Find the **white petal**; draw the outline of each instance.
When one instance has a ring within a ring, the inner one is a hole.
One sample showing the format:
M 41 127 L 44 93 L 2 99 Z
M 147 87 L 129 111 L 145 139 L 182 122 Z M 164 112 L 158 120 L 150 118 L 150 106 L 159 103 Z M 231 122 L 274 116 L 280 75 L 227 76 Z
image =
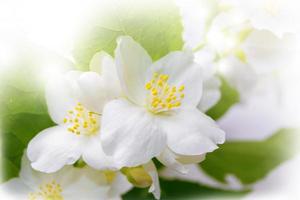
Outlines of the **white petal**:
M 204 170 L 202 170 L 200 166 L 196 164 L 191 164 L 193 165 L 189 165 L 185 166 L 187 167 L 189 171 L 190 172 L 186 174 L 182 174 L 172 170 L 170 170 L 167 168 L 160 171 L 160 176 L 166 179 L 171 180 L 175 180 L 173 179 L 184 181 L 196 183 L 209 187 L 218 189 L 227 190 L 239 191 L 244 190 L 247 188 L 241 184 L 239 180 L 235 177 L 231 175 L 227 174 L 225 178 L 227 183 L 224 183 L 220 182 L 207 174 Z
M 103 147 L 105 153 L 114 157 L 120 168 L 124 166 L 136 166 L 147 162 L 152 158 L 160 154 L 166 143 L 166 136 L 159 128 L 156 123 L 156 119 L 143 108 L 138 107 L 125 100 L 113 100 L 105 106 L 102 120 L 101 139 Z
M 111 58 L 110 57 L 106 52 L 102 51 L 101 52 L 97 52 L 92 58 L 89 65 L 90 71 L 97 72 L 95 73 L 102 74 L 102 72 L 103 66 L 107 59 L 107 58 Z
M 150 57 L 144 49 L 130 37 L 126 36 L 118 37 L 118 45 L 116 49 L 115 54 L 116 65 L 119 77 L 123 90 L 128 98 L 137 104 L 143 104 L 145 100 L 145 94 L 146 90 L 144 89 L 145 83 L 145 77 L 147 68 L 149 68 L 152 62 Z
M 240 97 L 242 101 L 246 100 L 252 93 L 257 84 L 259 76 L 258 75 L 248 64 L 242 62 L 236 58 L 232 56 L 230 56 L 225 59 L 223 59 L 219 64 L 218 62 L 219 68 L 219 72 L 224 76 L 231 86 L 232 86 L 238 90 Z
M 147 163 L 148 164 L 143 165 L 144 169 L 146 170 L 152 179 L 152 184 L 150 188 L 149 187 L 149 192 L 153 193 L 153 194 L 156 199 L 160 199 L 161 193 L 159 181 L 159 177 L 157 171 L 157 170 L 153 162 L 151 161 Z
M 30 188 L 29 188 L 22 182 L 20 178 L 14 178 L 10 180 L 1 184 L 0 187 L 0 199 L 7 200 L 27 200 L 28 198 L 29 193 L 31 192 Z
M 85 176 L 81 176 L 78 180 L 71 185 L 67 189 L 63 190 L 62 194 L 66 200 L 80 200 L 87 199 L 91 200 L 108 199 L 108 196 L 109 186 L 104 185 L 100 185 L 95 182 L 91 179 Z
M 182 155 L 177 154 L 177 159 L 180 163 L 185 164 L 199 163 L 205 160 L 205 158 L 206 154 L 192 156 L 188 156 Z
M 52 119 L 55 123 L 60 124 L 62 123 L 64 118 L 66 115 L 67 111 L 73 108 L 77 102 L 76 101 L 77 85 L 76 81 L 80 75 L 81 73 L 82 72 L 75 71 L 71 71 L 64 75 L 59 75 L 53 79 L 49 80 L 46 86 L 45 94 L 48 108 L 48 111 Z
M 81 155 L 81 148 L 80 137 L 67 131 L 65 127 L 61 126 L 55 126 L 57 127 L 48 128 L 41 132 L 31 140 L 28 146 L 27 153 L 28 158 L 32 162 L 31 164 L 34 169 L 44 172 L 49 173 L 57 171 L 65 165 L 69 165 L 73 164 L 78 160 Z
M 128 182 L 126 176 L 119 172 L 116 172 L 116 176 L 111 186 L 111 190 L 109 191 L 111 199 L 113 197 L 117 198 L 129 191 L 129 190 L 133 188 L 132 184 Z
M 233 140 L 238 141 L 242 140 L 261 141 L 266 139 L 274 134 L 278 130 L 284 126 L 283 120 L 284 118 L 281 112 L 281 102 L 279 102 L 278 93 L 278 87 L 273 80 L 269 83 L 263 82 L 263 86 L 268 88 L 261 91 L 258 91 L 246 99 L 246 101 L 237 104 L 230 108 L 230 110 L 220 119 L 218 121 L 219 126 L 226 132 L 226 139 L 231 141 Z M 263 121 L 265 123 L 260 123 Z
M 89 141 L 86 141 L 85 149 L 82 156 L 84 161 L 90 166 L 96 169 L 102 170 L 115 169 L 115 165 L 116 165 L 112 156 L 109 156 L 104 153 L 102 148 L 101 141 L 99 136 L 96 136 L 94 137 L 86 139 Z
M 78 85 L 80 89 L 80 94 L 79 99 L 82 104 L 88 109 L 91 111 L 101 113 L 105 104 L 107 100 L 106 95 L 106 90 L 103 79 L 100 75 L 94 72 L 85 72 L 79 77 L 78 81 Z
M 196 109 L 183 109 L 171 116 L 162 116 L 160 121 L 164 131 L 167 133 L 167 139 L 168 147 L 173 151 L 178 154 L 185 155 L 200 155 L 209 152 L 211 152 L 217 148 L 218 148 L 216 144 L 220 144 L 224 142 L 225 138 L 224 132 L 220 129 L 217 126 L 213 120 L 195 108 Z
M 180 9 L 181 14 L 184 28 L 183 37 L 183 38 L 185 42 L 185 46 L 189 48 L 195 48 L 199 45 L 203 43 L 205 39 L 205 35 L 207 31 L 207 29 L 211 19 L 217 11 L 217 6 L 218 6 L 215 0 L 178 0 L 177 3 Z
M 172 151 L 167 148 L 167 149 L 164 150 L 157 158 L 160 162 L 169 168 L 184 174 L 188 172 L 186 168 L 179 162 L 177 160 L 176 156 Z
M 262 30 L 267 30 L 271 31 L 279 37 L 281 37 L 287 33 L 298 33 L 299 29 L 299 25 L 295 19 L 299 19 L 300 15 L 299 14 L 300 5 L 294 0 L 253 0 L 244 2 L 237 0 L 230 2 L 248 18 L 255 29 Z
M 271 72 L 277 69 L 283 68 L 286 66 L 287 62 L 291 63 L 291 60 L 295 57 L 297 50 L 296 52 L 295 38 L 289 35 L 285 35 L 282 39 L 276 37 L 275 35 L 268 31 L 253 31 L 249 36 L 245 42 L 242 47 L 244 51 L 247 56 L 247 61 L 255 70 L 259 74 Z
M 219 88 L 221 84 L 216 72 L 217 72 L 217 66 L 215 63 L 215 59 L 216 55 L 215 54 L 209 47 L 206 47 L 195 53 L 195 62 L 199 64 L 201 66 L 203 73 L 203 88 L 201 100 L 199 104 L 198 103 L 198 108 L 203 112 L 205 112 L 210 108 L 216 104 L 220 98 L 221 94 Z
M 150 68 L 147 74 L 147 82 L 152 78 L 152 74 L 156 72 L 160 74 L 164 74 L 169 75 L 169 79 L 168 83 L 172 86 L 179 86 L 184 85 L 185 87 L 184 93 L 185 97 L 182 102 L 184 104 L 190 106 L 197 106 L 201 98 L 202 92 L 202 81 L 203 83 L 202 71 L 200 67 L 193 62 L 194 58 L 191 52 L 172 52 L 167 55 L 153 64 Z
M 90 63 L 90 68 L 91 70 L 100 74 L 103 79 L 104 88 L 106 88 L 106 92 L 105 92 L 108 99 L 119 97 L 121 93 L 121 89 L 114 59 L 108 54 L 106 52 L 102 51 L 97 53 L 93 56 L 93 57 Z

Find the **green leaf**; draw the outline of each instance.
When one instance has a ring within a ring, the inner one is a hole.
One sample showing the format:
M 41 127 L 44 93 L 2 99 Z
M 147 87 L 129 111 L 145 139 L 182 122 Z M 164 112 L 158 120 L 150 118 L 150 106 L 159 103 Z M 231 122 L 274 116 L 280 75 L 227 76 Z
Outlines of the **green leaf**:
M 20 163 L 24 150 L 29 142 L 35 135 L 41 131 L 46 128 L 54 125 L 50 118 L 47 114 L 18 113 L 18 114 L 7 115 L 3 118 L 3 122 L 2 126 L 3 130 L 1 135 L 2 141 L 2 165 L 1 169 L 3 170 L 2 175 L 1 181 L 5 181 L 13 177 L 17 176 L 20 168 Z
M 88 70 L 89 63 L 93 55 L 97 52 L 103 50 L 112 55 L 116 46 L 116 40 L 118 36 L 124 35 L 128 35 L 132 37 L 143 46 L 154 60 L 157 60 L 171 51 L 182 49 L 183 43 L 181 35 L 182 31 L 182 26 L 178 8 L 176 6 L 173 0 L 166 0 L 162 1 L 156 0 L 141 0 L 137 1 L 131 0 L 124 0 L 116 2 L 114 1 L 112 5 L 105 5 L 105 10 L 101 10 L 94 26 L 86 31 L 78 42 L 73 53 L 78 66 L 81 69 Z
M 28 143 L 38 132 L 53 125 L 53 123 L 48 115 L 44 94 L 44 89 L 45 81 L 43 76 L 45 71 L 50 69 L 54 66 L 61 66 L 70 68 L 71 64 L 66 60 L 52 53 L 24 42 L 16 46 L 16 57 L 7 70 L 0 74 L 0 99 L 1 151 L 1 181 L 5 181 L 18 175 L 19 171 L 21 158 Z
M 242 183 L 249 184 L 254 182 L 264 177 L 273 169 L 283 162 L 291 158 L 296 153 L 292 150 L 296 145 L 295 137 L 300 133 L 298 131 L 294 130 L 283 129 L 268 139 L 260 142 L 255 141 L 235 142 L 228 142 L 223 145 L 221 145 L 219 149 L 212 153 L 208 154 L 206 160 L 199 165 L 211 176 L 225 183 L 225 176 L 228 174 L 232 174 L 241 180 Z
M 220 77 L 221 83 L 220 92 L 221 90 L 221 98 L 217 104 L 215 106 L 208 110 L 206 114 L 213 118 L 215 120 L 219 119 L 221 117 L 235 104 L 239 102 L 239 94 L 237 90 L 231 86 L 230 85 L 223 77 Z
M 236 197 L 242 197 L 247 192 L 240 192 L 226 191 L 205 187 L 195 183 L 186 182 L 175 180 L 170 181 L 161 179 L 160 182 L 162 195 L 161 196 L 161 200 L 165 200 L 182 199 L 186 200 L 199 199 L 208 199 L 206 198 L 213 199 L 226 198 L 230 199 Z M 152 194 L 148 192 L 148 188 L 146 189 L 141 189 L 135 188 L 123 196 L 123 200 L 129 200 L 142 199 L 146 200 L 155 199 Z

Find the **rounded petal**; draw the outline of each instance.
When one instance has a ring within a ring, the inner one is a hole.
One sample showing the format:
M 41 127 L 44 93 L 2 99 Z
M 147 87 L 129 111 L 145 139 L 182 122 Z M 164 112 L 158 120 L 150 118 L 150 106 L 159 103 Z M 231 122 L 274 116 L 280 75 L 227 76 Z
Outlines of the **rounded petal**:
M 116 172 L 116 177 L 114 179 L 113 183 L 111 184 L 111 188 L 109 192 L 111 199 L 112 197 L 117 198 L 129 191 L 129 190 L 133 188 L 132 184 L 127 180 L 126 176 L 125 176 L 121 173 L 120 172 Z
M 136 106 L 126 100 L 113 100 L 105 106 L 102 120 L 101 139 L 104 151 L 107 155 L 112 155 L 117 163 L 119 168 L 126 166 L 128 167 L 140 165 L 147 162 L 154 157 L 160 154 L 166 143 L 166 136 L 157 125 L 156 120 L 152 115 L 142 108 Z
M 245 63 L 232 56 L 230 56 L 218 63 L 219 67 L 219 72 L 225 77 L 229 84 L 238 90 L 241 100 L 244 101 L 248 98 L 253 91 L 257 85 L 259 78 L 258 74 L 252 69 L 252 67 Z
M 169 168 L 184 174 L 188 172 L 186 168 L 179 162 L 177 160 L 175 153 L 174 153 L 170 150 L 167 148 L 156 158 L 163 164 Z
M 58 124 L 61 124 L 68 110 L 72 109 L 76 104 L 76 96 L 77 92 L 76 91 L 78 90 L 76 81 L 80 75 L 82 73 L 78 71 L 71 71 L 67 73 L 67 74 L 58 76 L 53 79 L 49 80 L 46 86 L 45 95 L 48 108 L 48 111 L 53 121 Z
M 197 106 L 201 98 L 202 94 L 202 87 L 203 79 L 201 67 L 194 63 L 194 58 L 191 52 L 181 52 L 177 51 L 179 52 L 174 52 L 170 53 L 166 56 L 154 63 L 149 69 L 147 76 L 147 81 L 151 80 L 153 73 L 165 74 L 169 76 L 169 80 L 168 81 L 169 85 L 174 86 L 179 86 L 184 85 L 185 87 L 184 91 L 185 97 L 182 102 L 183 104 L 191 106 Z
M 27 199 L 30 192 L 31 192 L 30 188 L 29 188 L 24 184 L 20 178 L 13 178 L 8 181 L 1 184 L 0 187 L 0 199 L 11 200 L 25 200 Z
M 191 156 L 181 155 L 177 154 L 177 159 L 180 163 L 184 164 L 188 164 L 199 163 L 205 160 L 205 158 L 206 154 Z
M 121 85 L 125 94 L 129 99 L 137 104 L 144 104 L 145 98 L 145 94 L 146 90 L 144 89 L 145 83 L 145 79 L 147 68 L 149 68 L 152 62 L 151 58 L 143 48 L 136 42 L 130 37 L 126 36 L 123 36 L 118 38 L 117 42 L 118 44 L 116 49 L 115 54 L 116 65 Z
M 91 179 L 85 176 L 81 176 L 78 180 L 71 185 L 67 189 L 63 190 L 62 194 L 66 200 L 79 200 L 86 199 L 93 200 L 104 199 L 108 199 L 108 196 L 109 186 L 104 185 L 100 185 L 95 182 Z
M 296 55 L 296 43 L 295 38 L 290 35 L 286 35 L 280 39 L 275 36 L 275 35 L 268 31 L 258 31 L 256 30 L 251 33 L 246 40 L 242 47 L 247 57 L 247 61 L 254 69 L 256 73 L 261 74 L 265 73 L 269 73 L 277 69 L 284 68 L 288 62 L 290 62 Z
M 198 103 L 198 108 L 203 112 L 205 112 L 215 105 L 217 103 L 221 96 L 221 93 L 219 88 L 221 84 L 220 80 L 216 77 L 212 77 L 203 83 L 203 92 L 201 100 L 199 104 Z
M 185 155 L 201 155 L 208 152 L 211 152 L 217 148 L 218 148 L 216 144 L 220 144 L 224 142 L 225 138 L 224 132 L 220 129 L 217 126 L 213 120 L 195 108 L 196 109 L 181 109 L 178 113 L 171 116 L 161 117 L 160 125 L 167 134 L 167 143 L 169 148 L 173 151 L 178 154 Z
M 97 53 L 93 56 L 93 57 L 90 63 L 90 67 L 91 71 L 98 72 L 96 73 L 100 74 L 103 79 L 103 83 L 105 89 L 106 87 L 106 92 L 105 92 L 108 99 L 119 97 L 121 93 L 121 88 L 114 59 L 108 54 L 106 52 L 102 51 Z
M 116 165 L 112 156 L 109 156 L 105 154 L 102 148 L 100 137 L 97 136 L 97 137 L 88 138 L 89 141 L 87 142 L 86 143 L 85 149 L 82 156 L 84 161 L 90 166 L 96 169 L 103 170 L 107 170 L 112 169 L 110 170 L 116 169 L 115 165 Z
M 187 48 L 195 48 L 201 44 L 204 43 L 205 37 L 206 32 L 212 18 L 217 12 L 218 8 L 217 1 L 215 0 L 178 0 L 177 3 L 179 7 L 182 18 L 183 26 L 184 26 L 183 39 Z
M 149 189 L 149 192 L 153 193 L 153 194 L 156 199 L 160 199 L 161 193 L 159 181 L 159 177 L 157 171 L 157 170 L 153 162 L 151 161 L 144 165 L 143 166 L 144 168 L 148 173 L 152 179 L 152 184 Z
M 107 101 L 106 94 L 106 90 L 103 79 L 100 75 L 95 72 L 85 72 L 80 76 L 78 80 L 78 84 L 80 91 L 79 101 L 88 109 L 95 112 L 101 113 L 105 104 Z
M 31 166 L 36 170 L 48 173 L 54 172 L 60 169 L 65 165 L 69 165 L 73 164 L 80 158 L 81 154 L 81 148 L 80 137 L 67 131 L 65 127 L 61 126 L 55 126 L 57 127 L 48 128 L 41 132 L 31 140 L 28 146 L 27 153 L 28 158 L 31 162 Z

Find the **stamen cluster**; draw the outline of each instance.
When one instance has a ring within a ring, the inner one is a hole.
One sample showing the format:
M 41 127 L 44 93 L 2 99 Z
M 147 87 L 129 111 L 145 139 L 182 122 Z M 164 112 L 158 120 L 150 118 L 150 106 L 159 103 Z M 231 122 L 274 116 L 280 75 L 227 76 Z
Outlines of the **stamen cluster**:
M 62 189 L 60 184 L 56 183 L 56 181 L 53 181 L 44 185 L 40 185 L 39 190 L 38 192 L 32 193 L 29 194 L 29 200 L 37 200 L 41 199 L 46 200 L 62 200 L 64 199 L 61 193 L 62 193 Z
M 156 113 L 162 112 L 164 111 L 168 111 L 172 109 L 177 108 L 181 106 L 181 102 L 184 97 L 184 93 L 183 92 L 185 88 L 184 85 L 182 85 L 178 87 L 169 85 L 168 83 L 169 77 L 168 75 L 162 74 L 154 73 L 152 79 L 148 82 L 145 85 L 145 89 L 149 91 L 148 100 L 147 98 L 148 104 L 148 108 L 151 112 Z
M 70 127 L 67 129 L 72 133 L 76 133 L 74 134 L 79 135 L 83 133 L 87 135 L 92 135 L 98 131 L 99 129 L 99 121 L 98 116 L 99 114 L 92 112 L 83 107 L 81 103 L 77 103 L 77 104 L 74 109 L 70 110 L 69 110 L 67 115 L 64 119 L 64 123 L 66 124 L 70 124 Z

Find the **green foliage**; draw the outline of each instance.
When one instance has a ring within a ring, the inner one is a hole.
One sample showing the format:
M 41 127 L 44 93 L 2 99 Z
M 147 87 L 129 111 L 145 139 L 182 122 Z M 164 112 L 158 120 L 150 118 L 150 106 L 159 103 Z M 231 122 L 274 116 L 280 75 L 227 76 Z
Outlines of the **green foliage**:
M 143 46 L 154 60 L 156 60 L 165 55 L 171 51 L 182 49 L 183 42 L 181 37 L 182 29 L 178 8 L 176 6 L 173 0 L 166 0 L 162 1 L 156 0 L 141 0 L 137 1 L 131 0 L 124 0 L 116 2 L 114 1 L 112 5 L 105 5 L 105 10 L 99 10 L 98 15 L 94 23 L 95 25 L 88 29 L 77 44 L 73 53 L 78 66 L 81 69 L 88 70 L 89 63 L 93 55 L 97 52 L 103 50 L 112 55 L 116 46 L 116 40 L 118 36 L 124 35 L 128 35 L 132 37 Z
M 0 74 L 0 123 L 1 127 L 0 131 L 1 135 L 1 182 L 17 176 L 19 171 L 21 158 L 28 143 L 38 132 L 53 125 L 53 123 L 48 115 L 44 95 L 44 86 L 45 82 L 41 73 L 50 64 L 61 64 L 66 66 L 70 65 L 70 63 L 51 53 L 39 48 L 24 43 L 17 47 L 18 52 L 15 52 L 17 56 L 12 64 L 5 73 Z
M 207 155 L 206 160 L 200 164 L 205 171 L 213 177 L 225 183 L 225 176 L 228 174 L 232 174 L 239 178 L 241 182 L 247 184 L 252 183 L 262 178 L 281 163 L 291 158 L 295 153 L 293 149 L 296 145 L 296 141 L 295 137 L 300 133 L 298 131 L 283 129 L 268 139 L 260 142 L 256 141 L 232 142 L 228 142 L 220 146 L 220 148 L 214 152 Z
M 235 104 L 239 102 L 239 94 L 237 90 L 231 86 L 230 85 L 223 77 L 220 77 L 221 81 L 221 85 L 220 89 L 221 93 L 221 98 L 217 104 L 215 106 L 208 110 L 206 114 L 213 118 L 215 120 L 219 119 L 221 117 Z

